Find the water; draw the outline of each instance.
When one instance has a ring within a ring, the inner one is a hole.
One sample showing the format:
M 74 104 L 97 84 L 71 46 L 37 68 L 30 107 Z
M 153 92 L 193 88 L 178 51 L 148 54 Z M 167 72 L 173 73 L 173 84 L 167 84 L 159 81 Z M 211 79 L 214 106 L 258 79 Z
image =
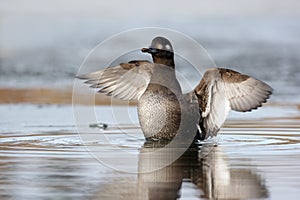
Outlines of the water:
M 203 199 L 207 198 L 222 199 L 247 199 L 251 198 L 276 199 L 298 199 L 300 184 L 300 124 L 300 112 L 295 106 L 267 106 L 264 111 L 258 111 L 246 118 L 241 118 L 239 114 L 232 113 L 224 128 L 218 142 L 218 147 L 213 147 L 208 144 L 193 146 L 177 160 L 170 165 L 150 173 L 128 173 L 121 172 L 107 166 L 95 159 L 88 152 L 85 146 L 101 146 L 106 150 L 101 152 L 103 157 L 107 157 L 106 161 L 117 162 L 118 152 L 122 151 L 129 152 L 135 159 L 123 159 L 120 163 L 130 169 L 136 169 L 140 172 L 144 171 L 155 163 L 163 162 L 163 157 L 147 157 L 143 153 L 151 150 L 144 140 L 139 128 L 134 125 L 137 119 L 133 117 L 133 124 L 122 125 L 122 132 L 113 125 L 114 121 L 111 108 L 100 106 L 96 107 L 96 113 L 108 113 L 102 116 L 103 121 L 109 123 L 108 129 L 104 131 L 109 140 L 93 141 L 84 145 L 77 133 L 70 106 L 3 105 L 0 108 L 7 118 L 1 120 L 0 157 L 0 191 L 1 199 L 67 199 L 71 198 L 82 199 L 160 199 Z M 101 134 L 101 130 L 90 128 L 90 132 Z M 130 107 L 129 111 L 132 115 L 136 115 L 134 107 Z M 278 114 L 274 117 L 271 110 Z

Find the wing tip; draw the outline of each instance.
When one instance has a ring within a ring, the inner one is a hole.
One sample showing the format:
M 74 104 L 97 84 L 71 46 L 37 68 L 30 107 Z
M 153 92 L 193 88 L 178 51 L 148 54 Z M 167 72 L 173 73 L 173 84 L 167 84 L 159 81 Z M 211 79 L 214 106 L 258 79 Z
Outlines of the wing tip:
M 264 98 L 261 102 L 260 100 L 259 104 L 254 107 L 251 108 L 247 110 L 237 110 L 240 112 L 250 112 L 254 110 L 256 110 L 261 107 L 266 103 L 268 102 L 268 98 L 269 100 L 272 93 L 269 93 L 266 98 Z
M 80 79 L 87 79 L 86 75 L 76 75 L 75 78 Z
M 94 76 L 93 73 L 87 73 L 89 74 L 77 75 L 76 74 L 75 78 L 85 80 L 97 78 L 97 77 Z

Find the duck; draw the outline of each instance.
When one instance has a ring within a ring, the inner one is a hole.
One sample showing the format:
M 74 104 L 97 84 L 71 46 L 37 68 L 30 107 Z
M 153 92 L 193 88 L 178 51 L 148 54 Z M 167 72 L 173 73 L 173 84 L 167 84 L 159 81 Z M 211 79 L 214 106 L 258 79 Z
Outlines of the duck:
M 101 93 L 123 100 L 131 101 L 136 99 L 139 122 L 145 139 L 154 141 L 161 140 L 172 140 L 176 135 L 183 121 L 189 121 L 196 129 L 192 133 L 195 140 L 204 140 L 215 137 L 219 132 L 227 117 L 230 110 L 241 112 L 249 112 L 262 106 L 271 96 L 273 89 L 267 83 L 252 77 L 227 68 L 210 68 L 205 71 L 203 76 L 198 85 L 190 92 L 183 94 L 175 73 L 174 49 L 171 43 L 166 37 L 158 36 L 152 40 L 150 47 L 141 48 L 141 52 L 150 54 L 152 58 L 152 62 L 147 60 L 132 60 L 126 63 L 121 63 L 116 66 L 111 66 L 104 69 L 78 76 L 79 79 L 84 79 L 86 84 L 89 84 L 91 88 L 95 88 Z

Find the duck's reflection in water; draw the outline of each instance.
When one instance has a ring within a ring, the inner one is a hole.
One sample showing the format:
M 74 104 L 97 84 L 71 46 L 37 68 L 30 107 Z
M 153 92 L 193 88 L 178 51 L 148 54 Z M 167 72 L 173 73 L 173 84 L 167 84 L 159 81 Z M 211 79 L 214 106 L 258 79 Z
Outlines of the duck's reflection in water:
M 245 168 L 233 168 L 229 167 L 227 160 L 221 147 L 213 147 L 210 145 L 205 145 L 201 146 L 194 144 L 178 159 L 168 166 L 152 171 L 158 163 L 163 162 L 165 158 L 162 156 L 156 157 L 149 153 L 160 147 L 159 144 L 146 142 L 140 152 L 139 157 L 139 172 L 137 176 L 137 180 L 131 179 L 127 181 L 113 181 L 113 184 L 104 186 L 101 191 L 100 197 L 118 197 L 134 199 L 175 199 L 187 197 L 185 199 L 193 198 L 224 199 L 251 199 L 264 198 L 268 197 L 268 193 L 264 184 L 264 180 L 252 170 Z

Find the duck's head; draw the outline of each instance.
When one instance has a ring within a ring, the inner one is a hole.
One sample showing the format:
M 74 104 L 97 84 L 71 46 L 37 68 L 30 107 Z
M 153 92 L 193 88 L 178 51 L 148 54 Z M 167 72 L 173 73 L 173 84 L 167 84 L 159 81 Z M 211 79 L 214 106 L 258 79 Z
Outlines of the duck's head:
M 148 53 L 152 55 L 153 61 L 154 63 L 166 65 L 171 67 L 175 67 L 174 60 L 174 55 L 173 48 L 169 40 L 163 37 L 160 37 L 160 36 L 153 39 L 149 48 L 142 48 L 141 51 L 145 53 Z

